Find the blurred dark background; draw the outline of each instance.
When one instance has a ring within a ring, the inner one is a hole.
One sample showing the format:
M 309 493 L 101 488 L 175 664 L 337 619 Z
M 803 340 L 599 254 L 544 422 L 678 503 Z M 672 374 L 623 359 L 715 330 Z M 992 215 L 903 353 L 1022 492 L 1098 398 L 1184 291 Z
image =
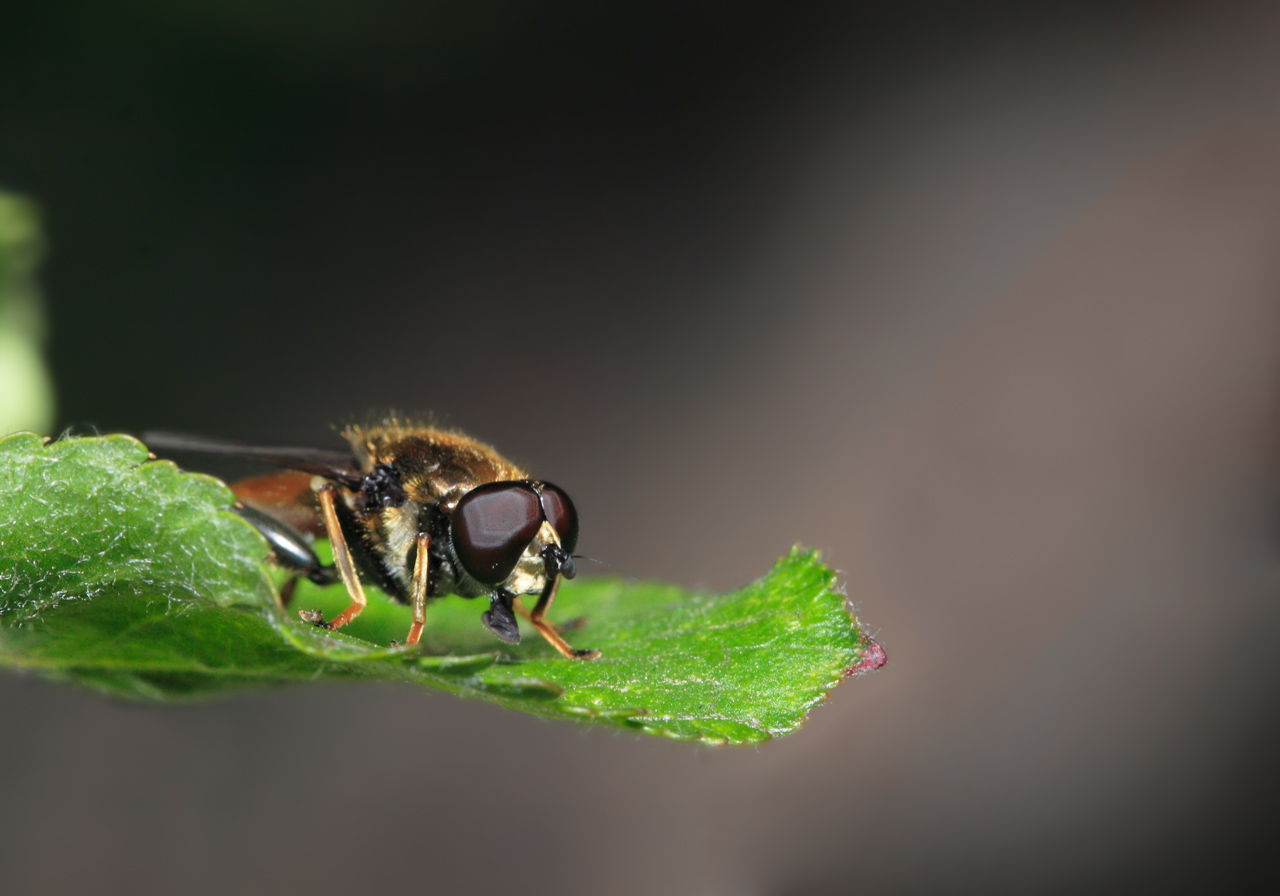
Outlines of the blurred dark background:
M 795 541 L 823 547 L 891 661 L 883 671 L 842 685 L 798 734 L 757 749 L 715 749 L 578 729 L 416 690 L 370 687 L 282 690 L 176 709 L 129 706 L 13 675 L 0 680 L 0 893 L 564 892 L 742 894 L 1198 888 L 1270 875 L 1280 674 L 1275 460 L 1280 321 L 1280 16 L 1273 4 L 838 5 L 243 2 L 9 3 L 0 17 L 0 185 L 40 201 L 53 254 L 43 275 L 60 427 L 134 432 L 157 427 L 267 443 L 334 444 L 333 426 L 391 407 L 460 426 L 572 491 L 585 521 L 582 548 L 617 574 L 723 588 L 756 577 Z

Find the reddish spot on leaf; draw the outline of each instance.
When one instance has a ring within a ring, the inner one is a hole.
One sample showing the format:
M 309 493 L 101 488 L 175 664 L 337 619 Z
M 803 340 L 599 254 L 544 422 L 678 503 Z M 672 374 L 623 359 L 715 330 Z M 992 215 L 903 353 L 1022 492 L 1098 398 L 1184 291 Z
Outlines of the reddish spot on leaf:
M 857 675 L 876 670 L 884 666 L 887 661 L 887 655 L 883 647 L 873 639 L 867 638 L 861 659 L 845 672 L 845 677 Z

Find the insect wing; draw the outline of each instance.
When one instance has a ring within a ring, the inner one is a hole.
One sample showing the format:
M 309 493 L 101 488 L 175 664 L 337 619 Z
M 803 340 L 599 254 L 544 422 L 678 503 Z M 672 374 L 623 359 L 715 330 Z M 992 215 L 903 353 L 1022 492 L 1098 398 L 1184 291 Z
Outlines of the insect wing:
M 304 447 L 260 447 L 162 432 L 148 432 L 141 439 L 149 448 L 169 452 L 190 453 L 223 456 L 258 462 L 322 476 L 351 488 L 358 488 L 362 479 L 355 460 L 349 453 Z

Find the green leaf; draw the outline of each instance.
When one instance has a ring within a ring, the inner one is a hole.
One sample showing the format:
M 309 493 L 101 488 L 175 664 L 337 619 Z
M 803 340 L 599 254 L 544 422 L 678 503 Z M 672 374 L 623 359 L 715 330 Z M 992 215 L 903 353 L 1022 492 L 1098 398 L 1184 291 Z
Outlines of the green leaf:
M 254 685 L 349 677 L 416 682 L 551 717 L 585 720 L 703 742 L 753 743 L 795 730 L 810 709 L 847 675 L 883 665 L 884 651 L 861 631 L 834 586 L 834 575 L 813 552 L 795 549 L 758 582 L 724 595 L 696 594 L 670 585 L 584 578 L 564 583 L 552 614 L 562 623 L 580 616 L 583 623 L 569 635 L 575 645 L 602 649 L 602 660 L 564 660 L 530 629 L 517 648 L 497 642 L 480 624 L 478 603 L 451 596 L 431 604 L 422 644 L 412 648 L 387 647 L 409 629 L 409 611 L 370 588 L 370 607 L 348 627 L 334 634 L 300 622 L 294 610 L 315 608 L 332 615 L 348 603 L 342 586 L 323 588 L 300 581 L 289 613 L 279 607 L 275 583 L 284 577 L 267 565 L 268 549 L 260 534 L 228 509 L 234 499 L 226 485 L 208 476 L 184 473 L 168 461 L 148 461 L 145 446 L 125 435 L 48 442 L 26 433 L 0 440 L 0 664 L 76 682 L 116 695 L 161 700 L 209 695 Z

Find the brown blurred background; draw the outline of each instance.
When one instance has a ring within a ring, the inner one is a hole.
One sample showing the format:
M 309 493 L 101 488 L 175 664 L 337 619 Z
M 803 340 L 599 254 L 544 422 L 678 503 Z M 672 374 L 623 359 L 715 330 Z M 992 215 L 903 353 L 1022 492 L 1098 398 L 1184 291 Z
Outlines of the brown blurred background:
M 61 425 L 110 431 L 164 428 L 256 441 L 330 443 L 331 426 L 382 408 L 435 412 L 569 488 L 585 518 L 582 548 L 617 574 L 721 588 L 758 576 L 795 541 L 822 547 L 891 660 L 882 672 L 843 684 L 798 734 L 757 749 L 715 749 L 574 728 L 418 690 L 371 687 L 294 689 L 171 709 L 122 705 L 34 680 L 0 677 L 0 894 L 414 892 L 784 894 L 1195 889 L 1269 875 L 1280 686 L 1276 476 L 1280 325 L 1280 11 L 1275 6 L 906 4 L 889 10 L 732 4 L 297 3 L 135 2 L 23 4 L 0 26 L 0 184 L 42 202 L 54 255 L 44 274 Z

